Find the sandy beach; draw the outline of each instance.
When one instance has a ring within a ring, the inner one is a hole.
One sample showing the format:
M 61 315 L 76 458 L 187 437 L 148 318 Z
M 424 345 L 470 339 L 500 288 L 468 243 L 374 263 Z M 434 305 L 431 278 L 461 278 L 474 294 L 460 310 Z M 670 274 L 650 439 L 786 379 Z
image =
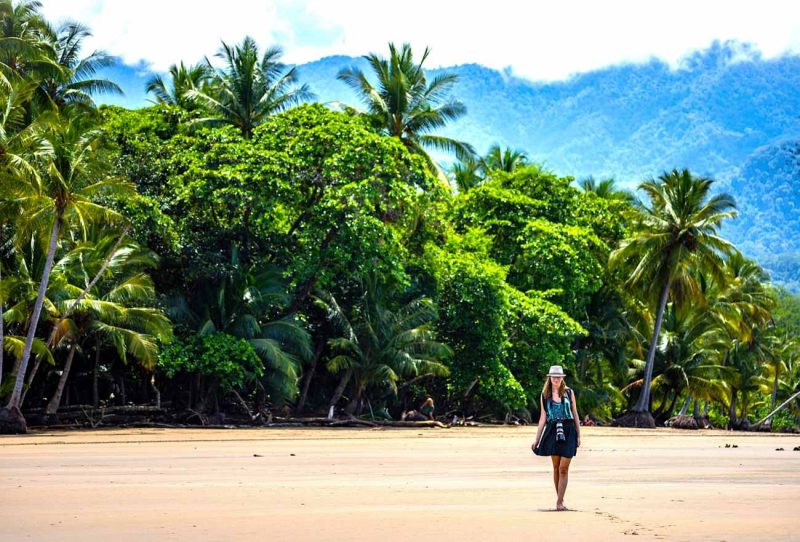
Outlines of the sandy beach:
M 800 435 L 765 435 L 716 431 L 640 430 L 584 428 L 583 446 L 572 466 L 566 502 L 570 512 L 553 512 L 555 500 L 549 460 L 533 456 L 529 450 L 535 427 L 498 428 L 440 429 L 254 429 L 250 430 L 148 429 L 43 432 L 0 439 L 0 485 L 4 499 L 0 511 L 0 540 L 112 540 L 116 542 L 148 540 L 382 540 L 534 540 L 548 532 L 568 540 L 697 540 L 800 540 L 800 451 Z

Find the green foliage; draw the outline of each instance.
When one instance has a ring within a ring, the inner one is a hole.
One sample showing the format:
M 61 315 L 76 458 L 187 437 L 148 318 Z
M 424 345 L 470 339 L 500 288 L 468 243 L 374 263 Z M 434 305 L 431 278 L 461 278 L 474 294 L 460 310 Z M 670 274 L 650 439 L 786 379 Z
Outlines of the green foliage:
M 504 289 L 508 305 L 504 326 L 508 342 L 503 356 L 504 364 L 509 367 L 526 392 L 529 406 L 538 408 L 538 400 L 543 378 L 550 366 L 557 364 L 566 366 L 572 375 L 573 358 L 571 347 L 576 337 L 584 336 L 587 332 L 556 305 L 533 294 L 526 294 L 507 285 Z
M 457 251 L 455 246 L 446 251 L 432 246 L 427 251 L 427 270 L 433 276 L 440 319 L 438 325 L 439 337 L 455 351 L 450 363 L 451 375 L 451 387 L 454 395 L 461 396 L 477 382 L 479 391 L 495 403 L 515 407 L 524 405 L 524 394 L 519 384 L 501 362 L 506 337 L 503 329 L 507 304 L 504 292 L 505 271 L 496 264 L 470 253 Z
M 198 374 L 215 379 L 224 391 L 240 390 L 264 375 L 264 366 L 252 345 L 248 341 L 222 332 L 203 335 L 193 335 L 185 339 L 177 339 L 163 348 L 159 356 L 158 366 L 170 380 L 180 373 L 191 375 Z
M 797 337 L 800 336 L 800 295 L 793 294 L 787 290 L 780 288 L 773 288 L 772 293 L 776 301 L 776 306 L 773 312 L 773 317 L 777 327 L 791 336 Z
M 413 152 L 421 155 L 429 161 L 432 171 L 437 169 L 422 149 L 426 148 L 452 152 L 461 158 L 473 155 L 474 151 L 468 143 L 431 133 L 465 114 L 466 109 L 460 102 L 448 98 L 447 94 L 457 80 L 453 74 L 441 74 L 428 81 L 423 65 L 429 54 L 429 48 L 424 51 L 418 63 L 414 61 L 413 53 L 410 44 L 403 44 L 399 49 L 390 42 L 388 59 L 372 54 L 365 56 L 377 81 L 375 87 L 359 68 L 351 68 L 340 71 L 337 77 L 351 87 L 365 103 L 370 122 L 389 135 L 398 139 Z
M 543 220 L 533 220 L 528 223 L 522 233 L 523 242 L 521 252 L 511 269 L 509 281 L 522 290 L 534 290 L 549 292 L 548 296 L 571 315 L 581 314 L 591 295 L 601 287 L 603 274 L 603 259 L 607 253 L 604 245 L 591 231 L 581 227 L 556 224 Z

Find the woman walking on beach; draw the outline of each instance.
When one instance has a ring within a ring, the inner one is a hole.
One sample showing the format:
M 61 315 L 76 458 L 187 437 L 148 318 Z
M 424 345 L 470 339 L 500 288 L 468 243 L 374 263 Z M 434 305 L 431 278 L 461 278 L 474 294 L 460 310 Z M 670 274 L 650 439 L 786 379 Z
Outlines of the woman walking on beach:
M 541 456 L 550 456 L 552 461 L 554 482 L 557 495 L 556 510 L 562 511 L 567 509 L 564 504 L 564 497 L 566 490 L 570 463 L 580 445 L 580 420 L 573 391 L 565 385 L 563 367 L 556 365 L 550 367 L 540 401 L 541 412 L 535 440 L 532 448 L 535 454 Z

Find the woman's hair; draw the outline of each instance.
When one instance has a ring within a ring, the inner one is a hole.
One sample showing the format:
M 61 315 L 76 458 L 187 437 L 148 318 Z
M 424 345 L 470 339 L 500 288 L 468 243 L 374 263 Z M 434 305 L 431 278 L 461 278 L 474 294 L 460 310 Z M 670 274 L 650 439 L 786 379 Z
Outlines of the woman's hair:
M 546 399 L 552 396 L 552 387 L 551 380 L 550 376 L 547 376 L 545 382 L 543 389 L 543 397 Z M 558 390 L 561 397 L 563 397 L 566 392 L 566 384 L 565 379 L 562 378 L 562 380 Z

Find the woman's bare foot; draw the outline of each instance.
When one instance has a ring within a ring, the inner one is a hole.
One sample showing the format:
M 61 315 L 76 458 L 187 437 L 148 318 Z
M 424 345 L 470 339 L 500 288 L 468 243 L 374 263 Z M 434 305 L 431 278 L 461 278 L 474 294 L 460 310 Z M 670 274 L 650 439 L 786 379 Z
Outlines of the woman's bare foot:
M 566 506 L 562 503 L 557 503 L 556 508 L 557 511 L 565 511 L 567 510 Z

